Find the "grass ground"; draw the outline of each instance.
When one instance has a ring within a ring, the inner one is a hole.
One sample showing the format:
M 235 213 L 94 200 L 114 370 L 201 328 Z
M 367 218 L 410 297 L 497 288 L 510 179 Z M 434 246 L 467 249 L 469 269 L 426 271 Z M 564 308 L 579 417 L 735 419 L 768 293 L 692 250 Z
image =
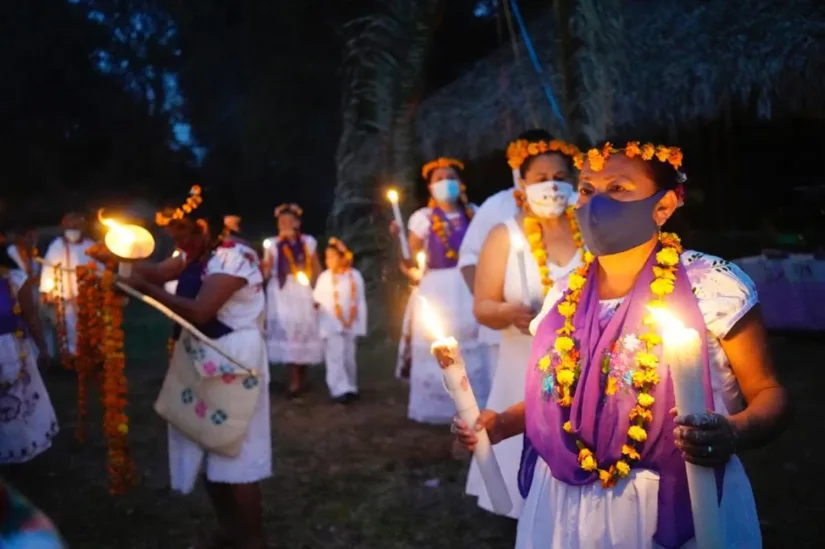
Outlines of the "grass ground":
M 393 379 L 394 349 L 375 341 L 361 346 L 363 401 L 347 409 L 328 403 L 321 368 L 313 371 L 313 392 L 300 404 L 285 401 L 281 373 L 275 373 L 272 405 L 276 476 L 264 483 L 266 524 L 272 547 L 295 549 L 429 549 L 454 548 L 493 549 L 513 547 L 515 522 L 486 514 L 462 495 L 467 465 L 451 459 L 447 428 L 425 427 L 406 421 L 406 388 Z M 46 379 L 63 428 L 53 448 L 30 464 L 1 472 L 53 518 L 72 547 L 83 549 L 185 548 L 196 532 L 210 522 L 211 515 L 202 490 L 187 498 L 168 491 L 164 425 L 150 407 L 162 381 L 165 327 L 148 321 L 140 314 L 131 316 L 129 350 L 134 359 L 129 365 L 132 451 L 142 477 L 141 483 L 125 496 L 113 497 L 106 492 L 103 444 L 98 420 L 93 423 L 89 442 L 83 447 L 74 444 L 74 381 L 69 373 L 53 372 Z M 823 535 L 825 479 L 818 473 L 819 387 L 825 385 L 825 345 L 810 339 L 774 338 L 774 348 L 784 382 L 791 391 L 798 415 L 792 429 L 770 447 L 744 456 L 757 499 L 767 548 L 816 548 Z M 90 416 L 97 420 L 100 414 L 92 409 Z

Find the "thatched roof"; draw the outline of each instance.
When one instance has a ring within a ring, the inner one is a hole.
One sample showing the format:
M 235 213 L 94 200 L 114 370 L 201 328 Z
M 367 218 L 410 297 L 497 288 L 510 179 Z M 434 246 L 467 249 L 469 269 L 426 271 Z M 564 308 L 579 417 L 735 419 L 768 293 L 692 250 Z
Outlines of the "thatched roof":
M 667 127 L 686 121 L 713 119 L 730 106 L 744 105 L 766 118 L 823 108 L 825 97 L 825 3 L 818 0 L 751 0 L 740 2 L 725 0 L 634 0 L 621 2 L 624 40 L 615 45 L 624 61 L 621 71 L 614 71 L 618 81 L 606 83 L 613 88 L 611 122 L 615 128 L 644 126 Z M 425 156 L 449 153 L 471 158 L 503 146 L 512 135 L 506 135 L 507 118 L 514 133 L 538 125 L 563 135 L 521 43 L 520 60 L 517 64 L 510 44 L 476 64 L 461 77 L 430 96 L 420 107 L 419 128 Z M 552 66 L 557 58 L 552 14 L 548 13 L 529 24 L 531 36 L 554 93 L 560 95 L 563 88 L 559 74 Z M 528 105 L 533 107 L 537 120 L 533 120 Z

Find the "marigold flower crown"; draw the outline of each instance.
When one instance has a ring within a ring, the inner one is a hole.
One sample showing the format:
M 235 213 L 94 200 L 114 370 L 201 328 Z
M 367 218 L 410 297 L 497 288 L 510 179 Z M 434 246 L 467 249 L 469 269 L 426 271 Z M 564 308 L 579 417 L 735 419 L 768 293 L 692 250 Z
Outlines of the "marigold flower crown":
M 550 152 L 558 152 L 575 160 L 581 154 L 580 150 L 576 146 L 561 140 L 540 141 L 529 141 L 525 139 L 519 139 L 510 143 L 507 148 L 506 153 L 508 163 L 513 170 L 519 169 L 527 158 Z
M 582 170 L 586 161 L 592 171 L 601 171 L 604 167 L 606 161 L 611 155 L 622 153 L 629 158 L 634 158 L 638 157 L 645 161 L 657 160 L 661 162 L 670 164 L 677 172 L 682 165 L 683 153 L 679 147 L 656 145 L 649 143 L 642 144 L 636 140 L 628 143 L 622 148 L 617 148 L 610 142 L 605 143 L 603 147 L 590 149 L 585 153 L 580 153 L 574 160 L 577 169 Z
M 440 157 L 425 164 L 422 168 L 421 174 L 423 179 L 427 180 L 433 171 L 440 168 L 455 168 L 462 171 L 464 170 L 464 163 L 457 159 L 446 157 Z
M 338 252 L 348 261 L 352 261 L 353 257 L 353 253 L 349 249 L 344 242 L 337 238 L 333 237 L 328 240 L 328 247 L 335 249 Z
M 299 218 L 302 217 L 303 212 L 302 208 L 298 205 L 293 203 L 285 203 L 287 204 L 282 204 L 275 208 L 274 212 L 274 216 L 277 217 L 285 213 L 289 213 Z
M 198 185 L 193 185 L 185 202 L 179 207 L 167 214 L 168 210 L 156 212 L 155 221 L 158 226 L 164 227 L 169 225 L 170 221 L 183 219 L 187 215 L 191 213 L 199 207 L 203 203 L 202 192 L 202 188 Z

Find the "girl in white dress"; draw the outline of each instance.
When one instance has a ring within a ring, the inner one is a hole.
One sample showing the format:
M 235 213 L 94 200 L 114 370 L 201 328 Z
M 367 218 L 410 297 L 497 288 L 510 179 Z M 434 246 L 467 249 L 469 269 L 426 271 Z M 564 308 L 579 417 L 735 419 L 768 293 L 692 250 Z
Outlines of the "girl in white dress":
M 48 449 L 58 429 L 55 413 L 39 371 L 40 366 L 49 362 L 35 299 L 33 282 L 9 255 L 5 246 L 0 249 L 0 465 L 27 462 Z
M 578 151 L 568 144 L 554 140 L 547 131 L 531 130 L 523 134 L 508 147 L 510 167 L 520 170 L 515 194 L 522 212 L 493 228 L 483 245 L 476 269 L 474 298 L 476 319 L 483 325 L 501 332 L 500 351 L 487 407 L 500 412 L 523 400 L 526 374 L 532 339 L 528 331 L 529 323 L 538 311 L 545 295 L 555 283 L 581 264 L 581 238 L 569 202 L 575 195 L 572 182 L 574 176 L 573 155 Z M 518 519 L 523 503 L 517 481 L 524 437 L 516 435 L 493 448 L 513 502 L 509 517 Z M 494 512 L 476 462 L 473 458 L 467 482 L 467 493 L 478 497 L 478 506 Z M 525 157 L 522 152 L 535 152 Z M 522 268 L 526 277 L 522 280 Z
M 357 348 L 357 339 L 367 334 L 367 308 L 364 283 L 361 273 L 352 267 L 353 254 L 343 242 L 336 238 L 331 238 L 325 251 L 325 260 L 327 268 L 319 277 L 314 290 L 314 300 L 319 305 L 320 319 L 320 330 L 325 346 L 326 380 L 332 398 L 338 402 L 347 404 L 358 399 L 357 368 L 356 354 Z
M 754 499 L 746 473 L 735 453 L 766 444 L 783 430 L 787 420 L 787 394 L 777 381 L 753 282 L 739 269 L 723 260 L 696 252 L 683 252 L 677 236 L 659 231 L 681 202 L 681 152 L 675 148 L 630 142 L 620 150 L 609 144 L 582 157 L 577 216 L 585 244 L 595 257 L 586 253 L 585 264 L 548 293 L 542 314 L 531 324 L 536 336 L 528 366 L 525 400 L 501 413 L 484 411 L 475 429 L 487 428 L 494 443 L 523 432 L 526 436 L 519 483 L 527 497 L 518 526 L 517 549 L 634 549 L 696 547 L 684 461 L 715 469 L 720 496 L 721 546 L 728 548 L 761 548 L 761 537 Z M 660 327 L 646 322 L 650 307 L 673 310 L 684 324 L 698 332 L 702 344 L 707 413 L 674 417 L 669 413 L 674 404 L 671 369 L 662 362 Z M 452 428 L 470 449 L 477 442 L 474 433 L 458 419 Z
M 474 210 L 463 194 L 459 173 L 464 164 L 454 159 L 440 158 L 425 165 L 421 174 L 428 183 L 431 198 L 427 207 L 417 210 L 408 221 L 410 249 L 414 257 L 422 250 L 427 254 L 427 268 L 419 285 L 418 296 L 427 300 L 443 321 L 445 331 L 458 340 L 466 365 L 469 379 L 479 403 L 485 403 L 489 390 L 488 355 L 478 342 L 478 325 L 472 313 L 472 297 L 457 266 L 458 250 Z M 408 417 L 418 422 L 438 424 L 447 424 L 455 411 L 454 403 L 444 388 L 440 367 L 430 351 L 433 337 L 419 312 L 421 303 L 418 299 L 412 313 L 410 395 Z
M 323 344 L 319 333 L 318 314 L 313 301 L 312 289 L 321 270 L 315 238 L 300 233 L 302 210 L 297 204 L 284 204 L 275 209 L 275 213 L 278 223 L 278 236 L 267 240 L 264 253 L 263 270 L 269 278 L 266 289 L 267 301 L 267 318 L 266 335 L 269 358 L 272 363 L 286 365 L 289 370 L 289 382 L 288 393 L 290 397 L 298 397 L 305 387 L 306 366 L 320 364 L 323 359 Z

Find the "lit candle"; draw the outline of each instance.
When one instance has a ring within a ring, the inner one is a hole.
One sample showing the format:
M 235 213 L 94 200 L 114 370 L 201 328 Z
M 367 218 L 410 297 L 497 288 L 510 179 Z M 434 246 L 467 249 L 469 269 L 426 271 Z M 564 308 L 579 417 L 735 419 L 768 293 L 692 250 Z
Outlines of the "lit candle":
M 426 269 L 427 263 L 427 257 L 426 252 L 420 251 L 416 254 L 416 260 L 418 268 L 422 275 Z
M 310 286 L 310 280 L 308 276 L 305 272 L 301 271 L 298 271 L 295 276 L 298 283 L 304 286 Z
M 431 347 L 431 352 L 436 358 L 441 368 L 444 384 L 454 401 L 458 414 L 467 425 L 473 428 L 479 416 L 480 412 L 477 402 L 467 376 L 466 368 L 457 341 L 452 337 L 446 336 L 438 316 L 433 312 L 424 298 L 420 298 L 420 308 L 424 322 L 436 340 Z M 474 452 L 493 507 L 500 514 L 506 514 L 512 509 L 512 502 L 486 430 L 476 433 L 478 440 Z
M 268 238 L 263 241 L 263 248 L 266 249 L 270 249 L 272 244 L 271 239 Z
M 525 242 L 521 235 L 519 235 L 512 241 L 512 245 L 516 253 L 520 276 L 522 293 L 522 300 L 525 305 L 530 306 L 532 301 L 530 297 L 528 281 L 526 270 L 525 255 Z
M 662 328 L 663 362 L 669 367 L 674 388 L 676 409 L 680 415 L 707 413 L 701 342 L 700 337 L 696 330 L 686 328 L 682 322 L 666 310 L 659 308 L 650 308 L 653 317 Z M 722 549 L 724 545 L 719 516 L 716 478 L 714 469 L 685 463 L 691 503 L 697 549 Z
M 409 260 L 411 256 L 408 242 L 407 240 L 406 229 L 399 205 L 399 195 L 396 189 L 390 189 L 387 193 L 387 197 L 392 206 L 395 221 L 399 230 L 399 238 L 401 247 L 402 255 L 405 260 Z
M 100 222 L 109 228 L 103 240 L 107 248 L 121 260 L 118 266 L 118 275 L 125 277 L 131 276 L 131 262 L 148 258 L 154 250 L 155 244 L 154 239 L 149 231 L 142 227 L 130 224 L 121 224 L 111 219 L 103 217 L 100 211 L 98 217 Z

